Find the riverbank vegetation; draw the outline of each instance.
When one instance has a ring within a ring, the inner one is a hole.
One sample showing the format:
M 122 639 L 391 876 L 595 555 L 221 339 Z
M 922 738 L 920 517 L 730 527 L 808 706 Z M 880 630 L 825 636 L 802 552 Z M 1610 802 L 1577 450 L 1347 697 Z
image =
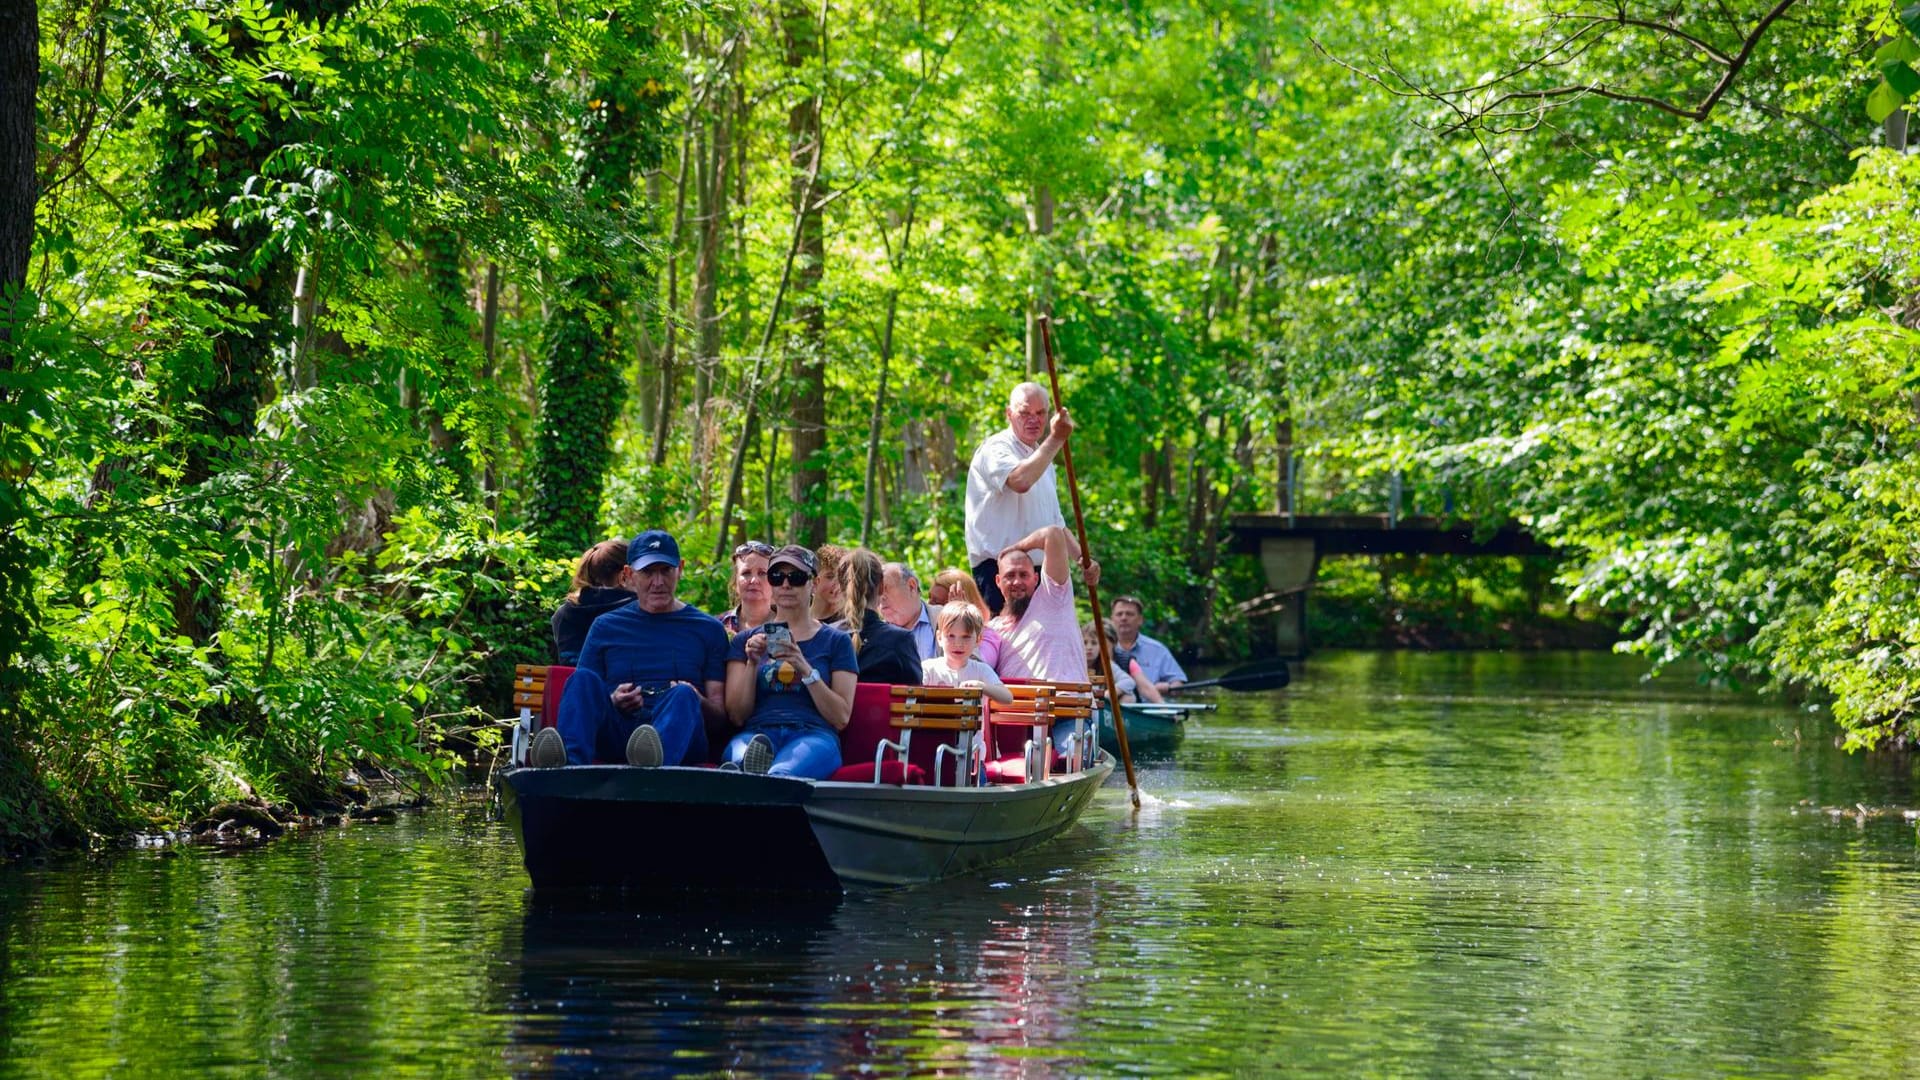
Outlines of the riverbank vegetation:
M 1861 746 L 1911 734 L 1920 688 L 1916 182 L 1902 103 L 1920 44 L 1885 4 L 1511 5 L 722 2 L 680 5 L 236 0 L 26 0 L 1 34 L 0 370 L 0 833 L 14 840 L 121 831 L 241 797 L 317 800 L 354 761 L 442 777 L 486 739 L 513 662 L 546 660 L 545 620 L 576 554 L 596 539 L 663 523 L 691 554 L 690 597 L 721 605 L 724 551 L 741 536 L 865 543 L 928 568 L 958 563 L 963 470 L 1011 386 L 1038 367 L 1036 318 L 1056 319 L 1087 511 L 1110 582 L 1162 604 L 1155 626 L 1187 647 L 1226 657 L 1260 648 L 1263 586 L 1251 561 L 1221 553 L 1230 514 L 1250 510 L 1379 509 L 1392 476 L 1423 513 L 1522 523 L 1565 553 L 1554 566 L 1481 571 L 1495 594 L 1618 613 L 1635 648 L 1734 680 L 1813 691 Z M 1405 571 L 1399 596 L 1461 595 Z

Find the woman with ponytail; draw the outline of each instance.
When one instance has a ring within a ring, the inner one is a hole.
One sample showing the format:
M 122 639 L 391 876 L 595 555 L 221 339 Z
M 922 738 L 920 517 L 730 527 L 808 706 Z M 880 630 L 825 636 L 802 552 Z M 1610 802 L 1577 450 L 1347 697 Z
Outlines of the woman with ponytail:
M 862 682 L 907 685 L 921 685 L 921 660 L 917 644 L 912 633 L 889 624 L 877 611 L 884 577 L 883 561 L 872 550 L 857 548 L 844 553 L 840 567 L 840 577 L 844 600 L 844 625 L 854 636 Z

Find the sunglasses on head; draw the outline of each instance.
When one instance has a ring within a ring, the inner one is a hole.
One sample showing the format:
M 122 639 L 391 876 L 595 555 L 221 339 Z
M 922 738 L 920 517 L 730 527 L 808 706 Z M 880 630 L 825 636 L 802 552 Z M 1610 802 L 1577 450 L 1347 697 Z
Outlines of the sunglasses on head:
M 773 553 L 773 548 L 765 542 L 754 540 L 749 540 L 737 546 L 733 552 L 733 557 L 737 559 L 745 555 L 752 554 L 759 555 L 763 557 L 771 557 Z
M 767 579 L 770 584 L 776 586 L 805 586 L 811 579 L 812 575 L 805 570 L 778 568 L 767 571 Z

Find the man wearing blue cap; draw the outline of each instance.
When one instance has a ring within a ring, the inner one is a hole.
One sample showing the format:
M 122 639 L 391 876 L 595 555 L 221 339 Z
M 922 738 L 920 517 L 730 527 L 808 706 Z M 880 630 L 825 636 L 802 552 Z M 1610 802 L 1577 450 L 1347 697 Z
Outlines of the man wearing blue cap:
M 728 639 L 718 620 L 675 597 L 682 572 L 677 543 L 669 533 L 656 529 L 643 532 L 630 543 L 623 583 L 637 595 L 636 602 L 599 617 L 590 627 L 573 675 L 562 694 L 554 727 L 537 732 L 529 751 L 529 763 L 538 767 L 624 762 L 643 767 L 703 762 L 707 756 L 706 717 L 724 720 L 724 682 Z

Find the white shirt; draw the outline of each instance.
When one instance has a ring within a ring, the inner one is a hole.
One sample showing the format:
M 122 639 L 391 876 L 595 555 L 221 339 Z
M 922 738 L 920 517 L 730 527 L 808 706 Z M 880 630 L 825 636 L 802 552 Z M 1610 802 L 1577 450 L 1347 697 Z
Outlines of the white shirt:
M 1012 695 L 992 668 L 977 657 L 970 657 L 965 666 L 957 671 L 951 668 L 944 655 L 923 660 L 922 684 L 927 686 L 958 687 L 964 682 L 975 681 L 982 683 L 991 697 L 996 701 L 1004 704 L 1012 701 Z
M 985 439 L 973 456 L 968 474 L 965 504 L 965 535 L 970 566 L 997 557 L 1001 551 L 1046 525 L 1065 525 L 1056 486 L 1055 467 L 1052 463 L 1025 494 L 1007 488 L 1007 475 L 1038 448 L 1022 443 L 1008 427 Z

